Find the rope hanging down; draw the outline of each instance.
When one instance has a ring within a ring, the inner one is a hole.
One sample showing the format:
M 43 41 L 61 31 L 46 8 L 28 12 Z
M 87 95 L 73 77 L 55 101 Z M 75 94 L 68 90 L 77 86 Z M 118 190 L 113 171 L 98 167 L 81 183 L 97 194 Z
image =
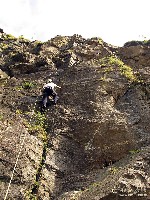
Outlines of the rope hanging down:
M 14 174 L 16 167 L 19 159 L 20 153 L 21 155 L 22 147 L 23 147 L 26 136 L 26 132 L 24 136 L 24 137 L 20 146 L 19 152 L 17 156 L 17 157 L 14 168 L 12 172 L 11 178 L 7 189 L 6 194 L 4 198 L 4 200 L 8 199 L 7 198 L 7 197 L 10 187 Z M 21 136 L 20 139 L 21 141 Z

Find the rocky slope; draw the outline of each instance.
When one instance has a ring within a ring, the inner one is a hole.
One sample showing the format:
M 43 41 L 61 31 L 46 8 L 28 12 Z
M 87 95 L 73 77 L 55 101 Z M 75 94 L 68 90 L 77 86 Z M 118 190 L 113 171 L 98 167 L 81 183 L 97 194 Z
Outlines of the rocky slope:
M 4 199 L 17 158 L 19 158 L 15 169 L 13 178 L 8 192 L 7 199 L 27 199 L 56 200 L 87 199 L 91 200 L 130 199 L 148 199 L 150 186 L 149 170 L 150 156 L 149 158 L 150 108 L 150 49 L 149 42 L 141 43 L 128 43 L 123 47 L 115 47 L 109 45 L 99 38 L 85 39 L 78 35 L 74 35 L 70 37 L 57 36 L 44 43 L 37 41 L 32 42 L 22 37 L 16 38 L 11 35 L 1 32 L 0 45 L 0 77 L 1 91 L 0 95 L 1 107 L 0 121 L 1 127 L 1 163 L 0 167 L 1 175 L 1 198 Z M 51 105 L 44 115 L 40 113 L 41 93 L 42 86 L 46 82 L 48 78 L 52 78 L 55 83 L 62 87 L 58 91 L 59 98 L 57 106 Z

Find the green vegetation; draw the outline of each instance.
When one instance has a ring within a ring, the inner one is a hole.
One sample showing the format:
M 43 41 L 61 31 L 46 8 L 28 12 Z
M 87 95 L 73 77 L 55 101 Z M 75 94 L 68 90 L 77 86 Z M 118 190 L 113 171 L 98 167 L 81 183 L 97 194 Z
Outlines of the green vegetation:
M 0 51 L 2 51 L 8 48 L 9 47 L 8 44 L 2 43 L 0 43 Z
M 30 191 L 26 191 L 25 198 L 27 200 L 37 200 L 37 197 L 36 196 L 32 194 L 32 190 L 28 190 Z
M 14 88 L 18 91 L 23 90 L 23 87 L 21 86 L 17 86 Z
M 22 111 L 18 109 L 16 110 L 16 114 L 22 114 Z
M 43 128 L 39 125 L 37 125 L 33 124 L 35 125 L 30 125 L 28 128 L 29 133 L 33 135 L 37 134 L 35 133 L 41 134 L 39 133 L 43 133 Z
M 145 45 L 150 45 L 150 40 L 144 40 L 143 43 Z
M 117 173 L 119 169 L 116 167 L 111 167 L 110 170 L 111 175 L 112 174 L 116 174 Z
M 25 39 L 23 35 L 21 35 L 17 38 L 20 39 L 24 40 Z
M 106 76 L 105 75 L 98 80 L 102 81 L 106 81 Z
M 22 88 L 26 89 L 30 89 L 34 87 L 35 84 L 31 82 L 27 81 L 26 80 L 23 84 L 22 82 Z
M 24 43 L 29 42 L 31 41 L 23 37 L 25 36 L 21 35 L 20 35 L 18 38 L 20 42 L 24 42 Z
M 14 36 L 10 34 L 6 34 L 7 39 L 10 40 L 16 40 L 16 36 L 15 38 Z
M 100 62 L 101 66 L 105 66 L 105 65 L 113 67 L 111 66 L 117 66 L 115 65 L 120 66 L 124 65 L 124 63 L 119 59 L 114 56 L 108 56 L 106 57 L 105 57 L 101 59 L 100 58 Z
M 41 126 L 42 127 L 44 127 L 44 124 L 46 119 L 45 115 L 40 113 L 41 112 L 38 112 L 33 115 L 33 116 L 35 119 L 35 124 L 37 124 Z
M 139 153 L 141 151 L 138 149 L 134 150 L 130 150 L 129 153 L 132 155 Z
M 44 114 L 42 114 L 39 112 L 25 112 L 24 115 L 26 119 L 25 121 L 24 119 L 24 125 L 27 127 L 30 134 L 35 135 L 44 142 L 44 146 L 47 140 L 46 127 L 45 122 L 46 118 Z M 20 112 L 21 111 L 17 110 L 16 113 Z
M 103 44 L 103 40 L 100 38 L 98 38 L 98 41 L 101 46 Z
M 3 34 L 2 37 L 3 39 L 8 40 L 17 40 L 17 38 L 10 34 Z
M 47 135 L 45 130 L 46 126 L 45 128 L 45 122 L 46 118 L 44 114 L 39 113 L 41 112 L 36 112 L 32 115 L 31 113 L 26 113 L 27 115 L 31 115 L 31 119 L 28 125 L 26 126 L 28 126 L 28 130 L 30 134 L 35 135 L 39 136 L 37 137 L 41 139 L 42 139 L 42 141 L 44 142 L 44 146 L 46 141 L 47 141 Z
M 121 74 L 125 76 L 126 78 L 132 81 L 135 81 L 136 79 L 136 77 L 134 76 L 132 68 L 126 65 L 119 66 L 120 68 Z
M 40 113 L 41 112 L 26 112 L 25 115 L 30 119 L 28 123 L 26 121 L 25 124 L 27 127 L 30 134 L 38 135 L 36 136 L 43 141 L 43 151 L 40 162 L 39 166 L 38 166 L 35 178 L 35 180 L 30 191 L 27 191 L 26 194 L 26 198 L 29 200 L 37 200 L 37 197 L 36 197 L 38 190 L 40 182 L 41 172 L 42 174 L 42 169 L 45 163 L 46 157 L 47 146 L 48 142 L 47 133 L 45 129 L 46 129 L 46 127 L 45 123 L 46 119 L 45 115 Z
M 40 41 L 36 40 L 34 43 L 36 46 L 44 44 Z
M 108 73 L 113 71 L 113 68 L 111 67 L 107 67 L 109 68 L 104 69 L 104 72 Z
M 4 120 L 3 119 L 3 115 L 1 113 L 0 115 L 0 121 Z
M 124 47 L 134 46 L 141 45 L 150 45 L 150 40 L 146 40 L 145 36 L 143 39 L 145 39 L 143 41 L 139 41 L 135 40 L 129 41 L 124 44 Z
M 99 64 L 103 67 L 108 67 L 104 69 L 104 72 L 112 72 L 117 66 L 119 69 L 121 74 L 127 78 L 127 79 L 131 81 L 135 81 L 138 79 L 135 76 L 131 67 L 124 64 L 121 60 L 114 56 L 107 56 L 109 57 L 105 57 L 99 60 Z

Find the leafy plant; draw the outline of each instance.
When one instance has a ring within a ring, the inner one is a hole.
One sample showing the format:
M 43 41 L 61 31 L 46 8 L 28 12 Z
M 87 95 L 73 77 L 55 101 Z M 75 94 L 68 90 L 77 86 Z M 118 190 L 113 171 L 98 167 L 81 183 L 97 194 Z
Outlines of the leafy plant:
M 99 60 L 100 61 L 100 65 L 103 66 L 107 66 L 107 69 L 104 70 L 104 72 L 109 72 L 113 71 L 113 70 L 112 66 L 113 67 L 119 66 L 118 67 L 122 75 L 126 77 L 128 80 L 133 81 L 137 80 L 134 74 L 133 75 L 133 71 L 131 67 L 126 65 L 118 58 L 114 56 L 107 56 L 109 57 L 105 57 Z
M 150 45 L 150 40 L 145 40 L 142 42 L 146 45 Z
M 25 39 L 23 35 L 21 35 L 17 38 L 20 39 Z
M 26 120 L 24 123 L 26 127 L 27 127 L 30 134 L 36 134 L 38 138 L 42 139 L 43 143 L 43 151 L 39 166 L 38 166 L 36 174 L 35 181 L 32 186 L 32 187 L 33 188 L 26 192 L 26 199 L 31 200 L 37 200 L 37 192 L 39 187 L 41 174 L 42 173 L 42 169 L 45 163 L 46 155 L 47 146 L 48 142 L 47 134 L 45 128 L 45 122 L 46 118 L 45 115 L 40 113 L 41 112 L 35 112 L 33 109 L 32 112 L 26 112 L 25 114 L 29 121 L 28 124 Z
M 136 154 L 140 152 L 140 150 L 138 149 L 134 150 L 130 150 L 129 153 L 133 155 L 134 154 Z
M 111 167 L 110 169 L 110 173 L 113 174 L 117 173 L 119 169 L 116 167 Z
M 136 77 L 134 76 L 132 68 L 130 68 L 130 67 L 126 65 L 122 65 L 121 67 L 120 65 L 120 70 L 122 75 L 123 75 L 130 80 L 134 80 L 132 81 L 136 80 Z
M 109 67 L 105 69 L 105 70 L 103 71 L 108 73 L 113 71 L 113 68 L 111 67 Z
M 35 118 L 35 124 L 37 125 L 41 125 L 39 126 L 44 127 L 44 124 L 46 119 L 45 115 L 44 115 L 39 112 L 35 113 L 33 117 Z
M 15 38 L 14 36 L 10 34 L 6 34 L 7 39 L 12 40 L 16 40 L 16 36 Z
M 4 38 L 6 40 L 16 40 L 17 38 L 10 34 L 3 34 L 2 38 Z
M 34 43 L 36 46 L 44 44 L 40 41 L 36 40 Z
M 143 39 L 145 39 L 143 41 L 139 41 L 135 40 L 129 41 L 124 44 L 124 47 L 134 46 L 141 45 L 150 45 L 150 40 L 147 40 L 145 36 Z
M 43 132 L 43 128 L 41 126 L 37 125 L 29 125 L 28 128 L 29 133 L 33 135 L 35 135 L 37 133 L 42 133 Z
M 98 41 L 101 46 L 103 44 L 103 40 L 100 38 L 98 38 Z
M 37 198 L 34 194 L 33 195 L 31 190 L 30 189 L 28 192 L 27 190 L 25 196 L 26 200 L 37 200 Z
M 22 111 L 18 109 L 16 110 L 16 114 L 22 114 Z
M 26 81 L 23 83 L 22 82 L 22 87 L 25 89 L 29 89 L 33 88 L 34 84 L 32 82 Z
M 0 49 L 3 50 L 7 49 L 9 47 L 8 44 L 2 43 L 0 45 Z
M 33 135 L 37 135 L 38 137 L 38 138 L 42 139 L 42 141 L 44 142 L 44 146 L 46 142 L 47 144 L 47 134 L 45 130 L 45 122 L 46 118 L 44 114 L 42 114 L 39 112 L 35 112 L 35 113 L 31 115 L 32 114 L 28 112 L 28 113 L 25 114 L 30 118 L 30 122 L 26 125 L 28 128 L 29 133 Z
M 17 86 L 14 88 L 18 91 L 22 90 L 24 88 L 21 86 Z
M 29 42 L 29 40 L 23 37 L 25 36 L 21 35 L 17 38 L 22 42 L 26 42 L 24 43 Z
M 0 121 L 3 120 L 3 116 L 4 115 L 0 114 Z

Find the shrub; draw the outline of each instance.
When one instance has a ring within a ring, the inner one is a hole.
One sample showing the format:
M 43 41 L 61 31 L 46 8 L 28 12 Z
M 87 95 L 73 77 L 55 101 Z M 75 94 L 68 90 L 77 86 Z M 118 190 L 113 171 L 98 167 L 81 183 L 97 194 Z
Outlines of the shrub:
M 111 57 L 105 57 L 101 59 L 100 60 L 100 65 L 103 66 L 107 66 L 107 69 L 105 69 L 105 72 L 109 72 L 113 71 L 113 68 L 111 67 L 115 67 L 118 66 L 120 71 L 122 75 L 126 77 L 127 79 L 131 81 L 135 81 L 136 79 L 136 78 L 133 73 L 133 71 L 131 67 L 124 64 L 121 60 L 114 56 L 109 56 Z
M 121 67 L 120 65 L 120 70 L 122 75 L 123 75 L 130 80 L 136 80 L 136 77 L 134 76 L 132 68 L 130 68 L 130 67 L 126 65 L 122 65 Z
M 142 42 L 146 45 L 150 45 L 150 40 L 145 40 Z
M 16 39 L 13 35 L 9 34 L 5 35 L 7 36 L 7 39 L 12 40 L 16 40 Z
M 33 88 L 34 84 L 32 82 L 26 81 L 23 83 L 22 82 L 22 87 L 25 89 L 29 89 Z
M 21 35 L 17 38 L 20 39 L 25 39 L 23 35 Z
M 9 47 L 8 44 L 2 43 L 0 45 L 0 49 L 3 50 L 7 49 Z
M 17 40 L 17 38 L 10 34 L 5 34 L 1 37 L 4 38 L 6 40 Z
M 29 40 L 23 37 L 25 36 L 22 35 L 18 37 L 18 38 L 20 42 L 29 44 L 30 40 Z
M 45 115 L 44 115 L 39 112 L 38 112 L 36 113 L 35 113 L 33 117 L 35 118 L 35 124 L 37 125 L 41 125 L 39 126 L 43 127 L 46 119 Z
M 98 42 L 101 46 L 103 44 L 103 40 L 100 38 L 98 38 Z

